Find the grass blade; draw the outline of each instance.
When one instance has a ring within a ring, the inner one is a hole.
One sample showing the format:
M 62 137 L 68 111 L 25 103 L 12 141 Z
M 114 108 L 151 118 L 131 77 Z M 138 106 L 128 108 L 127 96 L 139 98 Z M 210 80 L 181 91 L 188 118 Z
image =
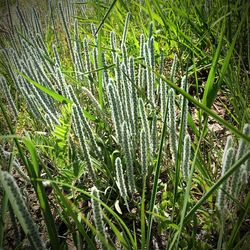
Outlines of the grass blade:
M 63 103 L 64 102 L 72 104 L 72 101 L 49 89 L 41 85 L 27 76 L 20 72 L 17 72 L 30 83 L 32 84 L 42 91 L 49 95 L 56 100 Z
M 117 1 L 118 0 L 113 0 L 113 1 L 110 6 L 106 13 L 105 14 L 96 31 L 95 32 L 94 36 L 96 36 L 96 33 L 97 35 L 99 31 L 103 25 L 105 21 L 115 5 L 115 4 Z
M 245 19 L 247 11 L 245 14 L 241 20 L 236 33 L 235 34 L 231 44 L 224 61 L 221 69 L 219 73 L 220 75 L 220 77 L 218 83 L 213 85 L 211 88 L 209 93 L 207 94 L 208 96 L 206 105 L 209 107 L 211 107 L 216 97 L 216 95 L 224 79 L 225 74 L 229 66 L 230 60 L 233 54 L 235 47 L 236 42 L 241 30 L 242 25 Z
M 202 104 L 208 107 L 212 107 L 209 105 L 213 104 L 211 102 L 211 92 L 213 88 L 214 81 L 217 67 L 217 65 L 222 47 L 223 39 L 225 31 L 225 19 L 222 26 L 221 36 L 220 37 L 219 43 L 216 50 L 215 55 L 214 55 L 211 68 L 209 72 L 208 78 L 206 83 L 202 101 Z M 200 113 L 200 117 L 201 115 L 203 113 Z

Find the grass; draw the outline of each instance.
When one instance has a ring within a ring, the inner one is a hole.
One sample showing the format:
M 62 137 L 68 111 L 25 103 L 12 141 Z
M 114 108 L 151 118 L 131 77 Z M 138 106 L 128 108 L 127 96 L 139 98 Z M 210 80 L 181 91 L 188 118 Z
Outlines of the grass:
M 6 36 L 1 36 L 0 71 L 2 88 L 0 106 L 1 110 L 0 123 L 1 174 L 0 248 L 25 249 L 24 240 L 29 239 L 30 245 L 34 247 L 28 228 L 34 227 L 32 220 L 36 222 L 42 240 L 48 249 L 69 249 L 71 244 L 77 249 L 199 249 L 242 249 L 248 245 L 249 235 L 245 228 L 249 215 L 250 197 L 248 189 L 249 182 L 250 140 L 248 128 L 245 124 L 249 123 L 249 78 L 250 52 L 248 15 L 249 3 L 239 0 L 235 2 L 221 1 L 217 2 L 177 1 L 118 1 L 114 0 L 103 2 L 76 2 L 68 1 L 44 3 L 49 15 L 44 19 L 44 13 L 27 8 L 18 10 L 19 22 L 9 18 Z M 234 150 L 236 157 L 227 172 L 221 175 L 223 149 L 228 135 L 232 135 L 234 141 L 230 151 Z M 32 203 L 37 203 L 42 215 L 31 213 L 32 204 L 21 197 L 17 197 L 6 184 L 10 174 L 14 177 L 12 186 L 34 194 Z M 182 171 L 187 148 L 183 146 L 184 138 L 188 133 L 191 139 L 191 160 L 186 164 L 188 176 Z M 18 239 L 9 240 L 7 227 L 16 232 L 23 232 Z M 116 161 L 119 156 L 123 172 L 123 180 L 116 173 Z M 218 190 L 224 192 L 223 208 L 216 203 Z M 6 218 L 14 214 L 19 223 L 12 218 L 10 226 Z M 23 199 L 22 206 L 15 206 L 15 200 Z M 16 162 L 23 167 L 18 172 L 14 166 Z M 188 88 L 181 86 L 186 76 Z M 145 42 L 140 44 L 140 34 L 144 35 Z M 213 124 L 222 129 L 214 132 Z M 183 99 L 189 104 L 186 112 Z M 32 215 L 26 221 L 27 214 Z M 176 70 L 172 65 L 176 63 Z

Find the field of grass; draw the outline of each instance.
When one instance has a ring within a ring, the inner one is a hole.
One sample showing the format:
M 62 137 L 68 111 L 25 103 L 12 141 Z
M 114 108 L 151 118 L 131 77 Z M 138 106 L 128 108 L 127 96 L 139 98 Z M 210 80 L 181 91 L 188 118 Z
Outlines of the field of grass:
M 226 249 L 250 249 L 250 109 L 249 105 L 250 87 L 250 24 L 249 19 L 250 3 L 244 0 L 228 1 L 162 0 L 48 1 L 32 6 L 9 0 L 0 6 L 6 10 L 4 24 L 0 26 L 0 229 L 0 249 Z

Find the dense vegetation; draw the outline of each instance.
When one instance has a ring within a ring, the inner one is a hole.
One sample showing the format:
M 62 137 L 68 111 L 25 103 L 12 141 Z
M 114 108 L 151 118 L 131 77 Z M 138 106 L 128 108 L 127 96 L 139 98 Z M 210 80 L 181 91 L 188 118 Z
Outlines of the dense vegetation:
M 67 0 L 60 2 L 50 1 L 33 8 L 6 1 L 6 24 L 1 28 L 0 79 L 1 88 L 0 99 L 0 150 L 0 197 L 1 201 L 0 218 L 0 249 L 212 249 L 247 249 L 250 243 L 249 222 L 250 193 L 249 188 L 250 158 L 250 114 L 249 110 L 250 34 L 249 16 L 250 4 L 243 0 L 233 1 L 177 1 L 151 0 L 78 1 Z

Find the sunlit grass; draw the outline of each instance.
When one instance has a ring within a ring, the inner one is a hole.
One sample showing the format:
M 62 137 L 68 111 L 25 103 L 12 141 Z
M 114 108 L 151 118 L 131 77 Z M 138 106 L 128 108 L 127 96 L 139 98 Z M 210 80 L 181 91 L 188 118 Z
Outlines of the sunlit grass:
M 238 1 L 234 3 L 223 2 L 163 1 L 113 1 L 104 2 L 80 2 L 63 1 L 58 4 L 53 1 L 46 5 L 48 16 L 27 8 L 17 8 L 19 22 L 9 21 L 7 32 L 1 39 L 1 108 L 0 127 L 3 131 L 0 140 L 3 155 L 0 159 L 2 176 L 13 175 L 16 161 L 26 169 L 22 172 L 17 171 L 20 178 L 32 184 L 32 188 L 27 185 L 21 188 L 35 191 L 46 229 L 42 229 L 42 238 L 48 239 L 48 245 L 53 249 L 69 248 L 67 238 L 79 249 L 153 249 L 157 247 L 169 249 L 231 249 L 244 246 L 247 235 L 243 230 L 250 206 L 250 197 L 248 189 L 250 153 L 249 148 L 249 114 L 248 104 L 250 52 L 248 16 L 249 4 Z M 29 214 L 24 205 L 14 206 L 15 196 L 3 179 L 3 196 L 1 202 L 0 248 L 4 248 L 5 236 L 4 223 L 9 211 L 15 213 L 27 238 L 32 242 L 27 225 L 34 225 L 31 219 L 38 220 L 32 213 L 27 222 L 21 220 L 22 208 Z M 229 152 L 237 152 L 234 158 L 233 153 L 225 171 L 224 161 L 228 150 L 224 146 L 228 134 L 233 137 Z M 66 228 L 62 236 L 56 225 L 59 220 Z M 218 132 L 212 128 L 213 123 L 222 129 Z M 20 226 L 13 222 L 12 227 L 18 231 Z M 53 190 L 47 195 L 47 184 Z M 24 237 L 12 243 L 19 244 Z

